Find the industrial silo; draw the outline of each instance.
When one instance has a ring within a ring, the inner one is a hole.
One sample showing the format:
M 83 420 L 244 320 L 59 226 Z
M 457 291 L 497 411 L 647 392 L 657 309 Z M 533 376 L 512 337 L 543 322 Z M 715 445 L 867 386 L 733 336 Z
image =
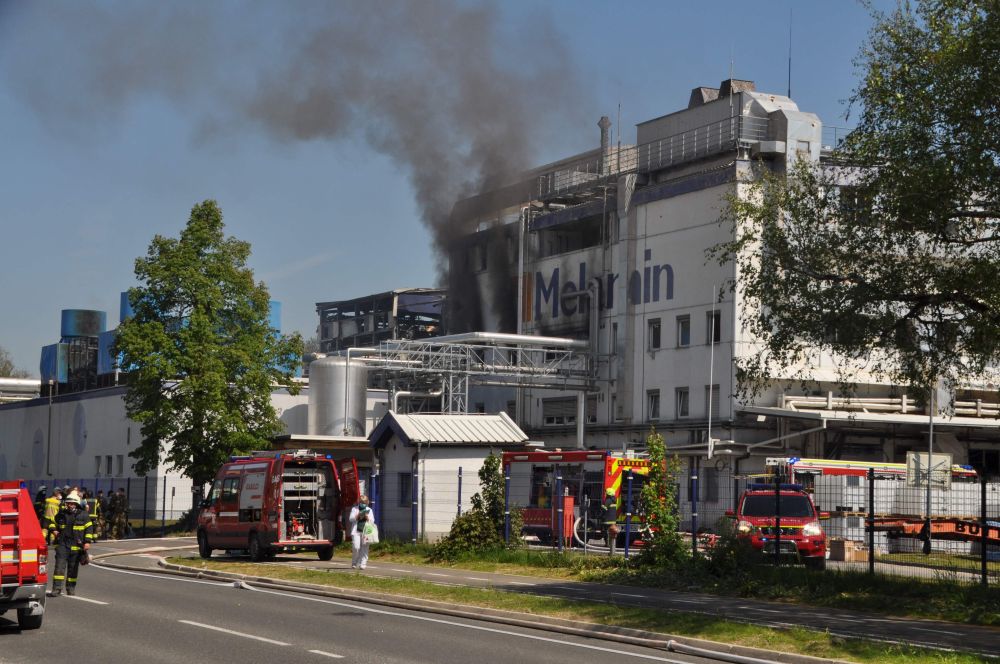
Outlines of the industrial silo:
M 367 389 L 367 367 L 356 358 L 348 364 L 345 357 L 325 357 L 313 361 L 309 366 L 309 397 L 308 430 L 309 435 L 352 436 L 365 436 Z

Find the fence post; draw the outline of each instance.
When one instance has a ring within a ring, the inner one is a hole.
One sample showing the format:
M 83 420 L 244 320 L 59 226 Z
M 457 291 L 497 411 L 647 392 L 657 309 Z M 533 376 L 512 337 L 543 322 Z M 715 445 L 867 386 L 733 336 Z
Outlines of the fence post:
M 416 544 L 417 540 L 417 536 L 418 492 L 418 464 L 413 465 L 411 479 L 411 543 Z
M 781 521 L 780 498 L 781 476 L 776 474 L 774 481 L 775 513 L 774 542 L 774 562 L 776 566 L 780 566 L 781 559 L 780 557 L 781 553 L 780 549 L 781 545 Z
M 166 497 L 167 477 L 165 474 L 163 477 L 163 487 L 161 499 L 161 538 L 165 538 Z
M 509 463 L 504 466 L 504 533 L 505 543 L 508 547 L 510 543 L 510 470 Z
M 988 588 L 989 583 L 988 578 L 988 533 L 989 529 L 987 515 L 987 479 L 985 473 L 980 476 L 981 494 L 980 542 L 981 542 L 980 562 L 981 566 L 981 583 L 984 588 Z
M 147 527 L 148 505 L 148 490 L 149 478 L 147 474 L 144 479 L 143 515 L 143 524 L 142 528 L 143 532 L 143 537 L 147 537 Z
M 457 499 L 457 516 L 461 516 L 462 500 L 462 469 L 461 465 L 458 469 L 458 476 Z
M 691 466 L 690 470 L 691 476 L 691 494 L 692 516 L 692 555 L 696 557 L 698 552 L 697 545 L 698 497 L 699 493 L 698 480 L 698 465 L 699 461 L 697 457 L 691 457 Z
M 867 476 L 868 482 L 868 503 L 867 526 L 867 534 L 869 554 L 868 559 L 868 571 L 872 576 L 875 572 L 875 548 L 874 544 L 875 536 L 875 477 L 874 468 L 869 467 Z
M 563 480 L 561 473 L 556 475 L 556 496 L 557 504 L 556 509 L 558 545 L 558 550 L 561 554 L 564 549 L 563 531 L 564 505 L 562 484 Z
M 630 553 L 632 506 L 633 470 L 629 467 L 626 477 L 627 481 L 625 505 L 626 515 L 624 549 L 624 557 L 628 560 Z

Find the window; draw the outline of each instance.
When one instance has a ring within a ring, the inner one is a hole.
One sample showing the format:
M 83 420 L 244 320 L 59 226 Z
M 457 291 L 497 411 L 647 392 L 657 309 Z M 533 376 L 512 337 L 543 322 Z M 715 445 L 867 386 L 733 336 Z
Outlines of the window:
M 618 402 L 616 394 L 612 394 L 610 398 L 610 402 L 611 418 L 614 421 L 618 421 L 622 419 L 622 415 L 619 409 Z
M 556 398 L 543 399 L 542 404 L 543 424 L 549 426 L 572 425 L 576 423 L 576 397 L 560 397 Z
M 661 348 L 661 327 L 660 318 L 648 320 L 647 340 L 648 350 L 655 350 Z
M 486 412 L 485 403 L 483 402 L 476 402 L 475 407 L 475 412 L 480 414 L 484 414 Z
M 95 461 L 95 477 L 99 477 L 101 475 L 102 461 L 102 456 L 98 455 L 94 457 Z
M 106 462 L 106 466 L 105 475 L 110 477 L 112 476 L 113 466 L 113 459 L 112 455 L 107 455 L 105 458 Z
M 611 339 L 609 353 L 614 356 L 617 352 L 618 332 L 618 323 L 612 323 L 611 332 Z
M 719 402 L 719 385 L 716 384 L 711 386 L 705 386 L 705 390 L 706 418 L 714 419 L 718 419 L 720 403 Z
M 699 475 L 703 502 L 718 502 L 719 498 L 719 471 L 714 467 L 705 467 L 700 470 Z
M 512 400 L 508 400 L 506 403 L 505 413 L 513 419 L 516 417 L 516 401 Z
M 690 316 L 686 315 L 677 317 L 677 347 L 688 347 L 690 344 Z
M 646 411 L 648 420 L 654 421 L 660 419 L 660 391 L 658 390 L 648 390 L 646 394 L 646 400 L 647 406 Z
M 412 507 L 412 474 L 409 472 L 398 472 L 398 488 L 399 492 L 397 505 L 400 507 Z
M 123 476 L 124 460 L 124 455 L 116 455 L 116 476 L 119 477 Z
M 675 397 L 676 418 L 689 417 L 689 391 L 687 387 L 676 388 Z
M 714 310 L 706 313 L 706 344 L 719 343 L 720 339 L 721 315 L 721 311 L 717 310 Z
M 235 501 L 238 496 L 238 488 L 239 478 L 237 477 L 223 479 L 221 499 L 222 502 Z

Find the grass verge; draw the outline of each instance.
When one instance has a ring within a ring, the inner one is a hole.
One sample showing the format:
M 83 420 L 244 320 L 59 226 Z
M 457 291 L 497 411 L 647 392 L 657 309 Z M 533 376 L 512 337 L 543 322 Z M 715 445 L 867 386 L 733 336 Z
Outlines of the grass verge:
M 485 589 L 437 585 L 410 579 L 382 578 L 340 569 L 325 571 L 290 568 L 279 563 L 245 563 L 172 557 L 169 562 L 196 567 L 328 586 L 339 589 L 377 592 L 440 601 L 454 604 L 497 609 L 639 629 L 666 634 L 686 636 L 765 649 L 873 664 L 965 664 L 1000 661 L 969 654 L 941 652 L 853 639 L 845 639 L 825 633 L 801 629 L 780 630 L 734 622 L 707 615 L 631 607 L 536 596 Z

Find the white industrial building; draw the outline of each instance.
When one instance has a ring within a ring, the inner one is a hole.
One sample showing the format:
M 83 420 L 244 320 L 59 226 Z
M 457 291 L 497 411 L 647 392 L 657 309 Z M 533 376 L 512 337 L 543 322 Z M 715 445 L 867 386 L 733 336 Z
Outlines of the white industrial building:
M 480 329 L 590 340 L 596 376 L 591 389 L 556 392 L 529 388 L 486 407 L 516 412 L 518 425 L 547 446 L 612 448 L 641 444 L 652 426 L 665 435 L 670 448 L 694 458 L 705 456 L 709 434 L 721 442 L 702 479 L 724 483 L 735 469 L 748 470 L 775 455 L 903 461 L 907 451 L 927 448 L 928 411 L 901 387 L 885 384 L 859 372 L 855 394 L 841 396 L 831 356 L 814 356 L 816 382 L 804 386 L 775 376 L 770 391 L 751 401 L 737 398 L 734 361 L 758 351 L 740 324 L 743 302 L 727 288 L 737 277 L 735 264 L 720 265 L 706 256 L 706 249 L 731 239 L 732 227 L 720 221 L 727 193 L 746 194 L 745 181 L 755 160 L 780 173 L 796 158 L 823 163 L 836 139 L 816 115 L 802 110 L 787 96 L 756 91 L 751 81 L 726 80 L 717 88 L 694 88 L 687 108 L 638 124 L 634 145 L 611 142 L 607 117 L 600 122 L 602 147 L 533 170 L 509 185 L 457 203 L 453 212 L 456 225 L 472 229 L 451 257 L 450 332 L 460 332 L 469 321 L 483 322 Z M 971 463 L 1000 474 L 998 393 L 991 387 L 955 394 L 955 414 L 935 414 L 935 450 L 953 454 L 955 463 Z

